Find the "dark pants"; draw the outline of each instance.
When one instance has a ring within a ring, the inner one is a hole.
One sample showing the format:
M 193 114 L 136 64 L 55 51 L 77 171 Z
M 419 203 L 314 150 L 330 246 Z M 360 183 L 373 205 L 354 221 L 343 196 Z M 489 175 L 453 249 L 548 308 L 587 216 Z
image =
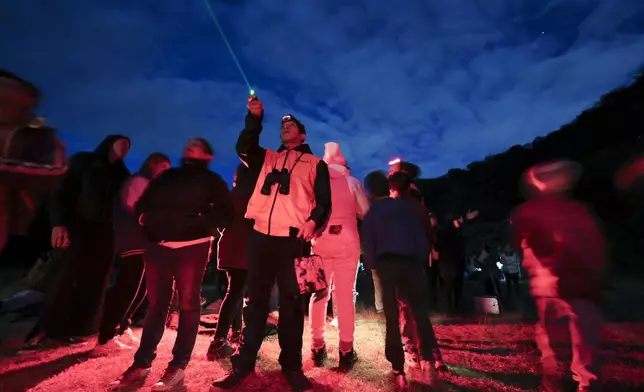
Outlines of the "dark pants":
M 205 243 L 174 249 L 156 244 L 150 245 L 145 254 L 146 272 L 146 281 L 149 305 L 146 315 L 140 346 L 135 355 L 134 362 L 134 367 L 149 368 L 156 356 L 156 350 L 165 330 L 166 320 L 173 295 L 173 280 L 176 284 L 179 300 L 179 323 L 173 351 L 173 358 L 169 365 L 173 367 L 184 368 L 188 365 L 195 343 L 199 326 L 201 306 L 200 301 L 202 280 L 206 269 L 210 244 Z
M 122 334 L 126 329 L 130 327 L 132 317 L 146 297 L 146 288 L 144 276 L 145 269 L 144 254 L 135 254 L 130 256 L 122 258 L 115 285 L 109 289 L 106 297 L 103 315 L 99 329 L 98 344 L 104 344 L 117 335 Z
M 240 331 L 242 326 L 242 314 L 244 293 L 246 289 L 247 271 L 243 269 L 237 269 L 231 268 L 226 270 L 228 281 L 228 286 L 225 298 L 222 302 L 215 334 L 215 338 L 226 338 L 232 326 L 233 331 Z
M 507 292 L 509 296 L 515 295 L 513 296 L 519 297 L 520 295 L 519 274 L 517 273 L 509 273 L 505 273 L 507 288 Z
M 401 256 L 389 255 L 377 259 L 375 265 L 382 282 L 383 301 L 386 323 L 386 333 L 385 352 L 387 360 L 392 364 L 392 368 L 397 371 L 403 371 L 405 360 L 404 352 L 401 343 L 401 337 L 399 321 L 399 307 L 398 300 L 402 301 L 408 306 L 413 317 L 415 327 L 412 332 L 422 359 L 429 361 L 435 360 L 438 347 L 426 304 L 427 280 L 423 266 L 416 260 Z
M 439 272 L 437 264 L 438 260 L 433 260 L 433 266 L 427 266 L 426 269 L 428 280 L 429 305 L 434 309 L 438 304 L 438 296 L 439 276 Z
M 38 324 L 36 330 L 46 332 L 49 337 L 58 338 L 73 336 L 87 336 L 95 333 L 98 328 L 98 318 L 106 293 L 114 258 L 114 235 L 112 224 L 92 223 L 84 222 L 69 228 L 70 246 L 62 255 L 62 263 L 52 291 L 48 293 L 49 297 Z
M 453 312 L 457 311 L 460 307 L 460 302 L 461 302 L 464 279 L 463 274 L 458 274 L 455 276 L 446 277 L 442 279 L 443 290 L 443 294 L 446 306 L 449 312 Z
M 300 294 L 296 276 L 294 259 L 302 253 L 301 245 L 298 247 L 298 240 L 294 237 L 275 237 L 262 234 L 253 230 L 249 237 L 247 254 L 248 270 L 247 293 L 248 300 L 247 305 L 244 309 L 244 317 L 243 342 L 238 353 L 232 357 L 232 363 L 234 368 L 240 371 L 252 371 L 255 366 L 257 354 L 261 346 L 269 312 L 269 303 L 273 286 L 276 280 L 279 291 L 279 302 L 280 314 L 278 328 L 278 337 L 281 350 L 279 362 L 284 370 L 302 370 L 302 339 L 304 324 L 304 303 L 303 298 Z

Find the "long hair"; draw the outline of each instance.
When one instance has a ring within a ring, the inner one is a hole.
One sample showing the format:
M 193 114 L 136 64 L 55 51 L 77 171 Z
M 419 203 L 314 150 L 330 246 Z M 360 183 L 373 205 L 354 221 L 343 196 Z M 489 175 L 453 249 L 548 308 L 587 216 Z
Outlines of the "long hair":
M 167 162 L 171 162 L 170 158 L 166 155 L 162 153 L 158 152 L 154 152 L 149 155 L 142 164 L 139 170 L 139 173 L 148 178 L 152 178 L 153 174 L 153 167 L 161 163 Z

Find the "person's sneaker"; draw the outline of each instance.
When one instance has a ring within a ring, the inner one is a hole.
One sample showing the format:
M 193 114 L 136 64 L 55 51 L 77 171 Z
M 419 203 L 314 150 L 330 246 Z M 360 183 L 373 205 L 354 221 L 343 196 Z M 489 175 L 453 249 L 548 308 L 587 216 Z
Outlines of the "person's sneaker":
M 391 370 L 393 371 L 389 374 L 393 380 L 395 387 L 397 391 L 407 391 L 409 388 L 409 384 L 406 376 L 404 372 L 405 371 L 401 371 Z
M 31 352 L 40 350 L 44 348 L 49 341 L 45 332 L 41 332 L 34 336 L 30 339 L 26 341 L 25 345 L 17 352 L 18 355 Z
M 235 353 L 235 350 L 229 343 L 225 338 L 219 338 L 212 341 L 207 352 L 206 356 L 208 361 L 215 361 L 221 359 L 227 358 L 231 356 Z
M 327 357 L 327 354 L 326 345 L 324 345 L 320 348 L 311 348 L 311 358 L 313 361 L 315 366 L 318 367 L 324 366 L 323 365 Z
M 145 382 L 146 378 L 150 372 L 151 368 L 144 368 L 130 367 L 118 378 L 109 384 L 108 387 L 109 390 L 114 391 L 135 387 L 142 386 Z
M 210 392 L 233 391 L 238 390 L 236 389 L 243 390 L 244 385 L 248 379 L 252 372 L 248 371 L 242 371 L 231 369 L 226 375 L 216 380 L 212 383 L 210 388 Z
M 110 340 L 104 344 L 99 344 L 97 343 L 90 353 L 91 357 L 96 357 L 105 356 L 113 352 L 125 350 L 131 350 L 132 347 L 121 342 L 118 337 L 114 337 L 114 338 Z
M 437 386 L 438 381 L 436 369 L 432 363 L 428 361 L 422 361 L 421 368 L 420 381 L 430 386 Z
M 291 371 L 283 371 L 283 374 L 287 382 L 294 392 L 307 392 L 313 390 L 313 386 L 309 379 L 305 376 L 302 370 L 293 370 Z
M 344 371 L 348 371 L 352 369 L 355 364 L 358 360 L 358 358 L 357 354 L 353 348 L 350 352 L 346 353 L 346 354 L 340 351 L 339 354 L 339 366 L 340 370 Z
M 126 328 L 120 336 L 122 338 L 123 338 L 127 339 L 130 343 L 134 344 L 138 344 L 140 343 L 140 339 L 135 335 L 131 328 Z
M 183 369 L 175 367 L 168 367 L 163 375 L 159 381 L 152 386 L 151 391 L 159 392 L 170 391 L 177 387 L 183 385 L 185 374 Z

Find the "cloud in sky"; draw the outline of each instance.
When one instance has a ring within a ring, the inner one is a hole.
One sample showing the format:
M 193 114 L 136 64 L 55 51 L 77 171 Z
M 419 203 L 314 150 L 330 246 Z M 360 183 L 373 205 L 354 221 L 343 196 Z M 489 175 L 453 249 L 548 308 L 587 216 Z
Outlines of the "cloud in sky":
M 325 141 L 339 141 L 358 175 L 383 167 L 388 159 L 396 155 L 420 164 L 426 176 L 435 176 L 555 130 L 595 102 L 600 95 L 628 81 L 644 62 L 644 3 L 640 0 L 550 0 L 353 1 L 348 5 L 338 0 L 241 0 L 211 1 L 248 76 L 267 108 L 263 145 L 276 148 L 280 115 L 291 111 L 306 124 L 313 149 L 320 154 Z M 107 133 L 123 133 L 133 137 L 133 160 L 140 160 L 153 149 L 177 154 L 188 136 L 207 136 L 217 148 L 221 169 L 231 171 L 235 164 L 234 143 L 242 126 L 247 90 L 201 0 L 147 0 L 138 2 L 97 0 L 48 2 L 25 0 L 7 5 L 0 15 L 0 64 L 35 81 L 43 88 L 47 99 L 42 113 L 64 133 L 72 149 L 91 148 Z

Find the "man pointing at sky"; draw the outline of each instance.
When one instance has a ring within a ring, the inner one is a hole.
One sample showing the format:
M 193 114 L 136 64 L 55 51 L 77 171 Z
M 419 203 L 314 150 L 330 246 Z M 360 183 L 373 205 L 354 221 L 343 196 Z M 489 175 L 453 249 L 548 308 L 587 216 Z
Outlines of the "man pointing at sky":
M 244 312 L 245 327 L 239 352 L 232 357 L 232 368 L 228 375 L 214 382 L 211 391 L 243 390 L 243 384 L 254 371 L 257 354 L 261 346 L 268 313 L 271 289 L 276 280 L 280 294 L 279 343 L 282 350 L 279 359 L 283 374 L 293 390 L 299 392 L 312 390 L 312 385 L 302 372 L 302 340 L 304 321 L 304 310 L 295 270 L 295 259 L 310 253 L 310 241 L 327 220 L 331 209 L 331 193 L 328 167 L 324 161 L 313 155 L 309 145 L 305 143 L 307 129 L 293 115 L 286 115 L 282 118 L 281 131 L 281 145 L 276 152 L 259 146 L 259 138 L 262 130 L 263 104 L 255 98 L 249 101 L 244 130 L 240 134 L 236 147 L 238 155 L 247 166 L 259 169 L 260 173 L 255 189 L 247 206 L 246 218 L 254 220 L 254 227 L 249 237 L 247 254 L 248 272 L 248 302 Z

